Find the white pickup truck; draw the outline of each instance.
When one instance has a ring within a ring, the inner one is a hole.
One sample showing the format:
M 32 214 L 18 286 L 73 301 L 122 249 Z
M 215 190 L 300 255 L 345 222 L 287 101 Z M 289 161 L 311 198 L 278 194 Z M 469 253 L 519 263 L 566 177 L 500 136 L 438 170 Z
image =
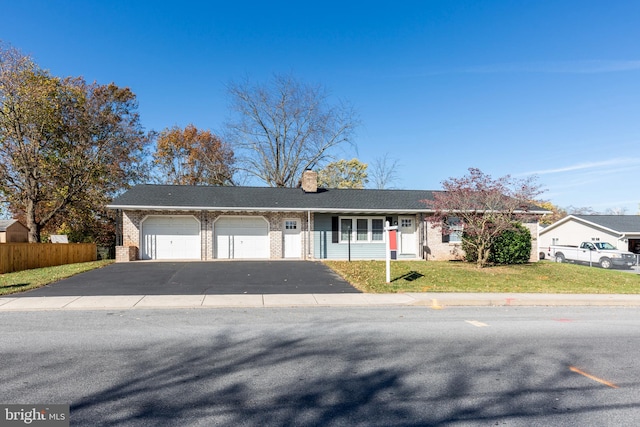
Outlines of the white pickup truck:
M 606 242 L 584 242 L 577 246 L 567 246 L 553 245 L 548 248 L 548 256 L 558 262 L 564 262 L 568 261 L 580 263 L 598 264 L 603 268 L 608 269 L 614 267 L 631 268 L 636 263 L 636 258 L 634 254 L 628 251 L 619 250 L 614 246 Z

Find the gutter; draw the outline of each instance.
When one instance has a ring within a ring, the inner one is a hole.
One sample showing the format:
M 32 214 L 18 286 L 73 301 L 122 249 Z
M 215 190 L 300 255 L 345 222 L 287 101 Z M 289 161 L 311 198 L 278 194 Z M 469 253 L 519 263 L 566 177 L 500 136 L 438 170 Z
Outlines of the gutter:
M 415 213 L 434 212 L 433 210 L 417 209 L 371 209 L 363 208 L 355 209 L 351 208 L 347 209 L 343 208 L 288 208 L 266 207 L 219 207 L 187 206 L 156 206 L 134 205 L 107 205 L 107 209 L 138 210 L 163 211 L 171 210 L 178 211 L 231 211 L 254 212 L 301 212 L 332 213 L 338 212 L 357 213 L 396 213 L 400 214 L 405 213 Z
M 434 213 L 435 211 L 431 209 L 383 209 L 375 208 L 371 209 L 367 208 L 311 208 L 307 207 L 295 208 L 261 207 L 233 207 L 177 206 L 160 206 L 138 205 L 107 205 L 107 209 L 138 210 L 161 211 L 219 211 L 252 212 L 306 212 L 304 211 L 319 213 L 367 213 L 386 214 L 390 213 L 403 214 Z M 518 214 L 526 213 L 543 215 L 548 211 L 514 211 Z

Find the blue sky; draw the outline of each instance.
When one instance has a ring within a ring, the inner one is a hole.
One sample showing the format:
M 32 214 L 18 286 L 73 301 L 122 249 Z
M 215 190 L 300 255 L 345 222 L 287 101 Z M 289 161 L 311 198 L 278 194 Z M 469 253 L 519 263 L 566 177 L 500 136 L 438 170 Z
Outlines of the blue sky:
M 639 212 L 640 191 L 640 1 L 593 0 L 411 1 L 179 1 L 66 1 L 0 0 L 3 17 L 0 38 L 34 57 L 38 64 L 59 76 L 83 76 L 86 80 L 128 86 L 137 94 L 142 122 L 148 130 L 191 124 L 220 133 L 229 113 L 225 84 L 246 76 L 262 82 L 276 73 L 290 73 L 306 82 L 324 84 L 335 98 L 350 101 L 359 112 L 362 123 L 356 138 L 357 149 L 346 149 L 341 156 L 369 162 L 384 156 L 399 161 L 397 188 L 439 189 L 444 179 L 463 176 L 473 166 L 496 178 L 507 174 L 520 178 L 536 173 L 546 192 L 542 197 L 562 207 L 590 207 L 597 211 L 624 208 L 629 215 Z

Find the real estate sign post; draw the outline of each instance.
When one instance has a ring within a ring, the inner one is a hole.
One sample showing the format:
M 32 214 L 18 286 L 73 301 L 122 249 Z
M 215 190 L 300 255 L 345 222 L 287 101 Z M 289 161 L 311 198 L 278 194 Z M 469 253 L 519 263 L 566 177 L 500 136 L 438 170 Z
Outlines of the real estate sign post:
M 385 252 L 386 264 L 386 283 L 390 283 L 390 273 L 391 247 L 391 237 L 393 234 L 395 238 L 395 233 L 390 233 L 390 231 L 394 231 L 398 229 L 398 226 L 390 226 L 390 222 L 386 220 L 384 230 L 385 234 L 386 248 Z M 395 246 L 394 249 L 395 251 Z

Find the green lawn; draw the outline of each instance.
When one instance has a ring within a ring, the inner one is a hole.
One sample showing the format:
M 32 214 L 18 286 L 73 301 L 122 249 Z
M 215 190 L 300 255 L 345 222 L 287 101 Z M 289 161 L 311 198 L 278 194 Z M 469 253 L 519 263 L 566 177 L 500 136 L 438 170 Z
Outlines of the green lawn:
M 541 262 L 522 265 L 489 267 L 481 269 L 476 268 L 474 264 L 460 262 L 416 261 L 392 261 L 391 266 L 391 283 L 386 283 L 385 261 L 324 261 L 327 265 L 360 290 L 371 293 L 422 292 L 495 292 L 518 293 L 597 293 L 632 294 L 640 293 L 640 275 L 616 270 L 607 270 L 579 265 Z
M 71 264 L 38 269 L 26 270 L 12 273 L 0 274 L 0 295 L 4 295 L 28 290 L 40 287 L 53 282 L 84 272 L 97 268 L 103 267 L 114 262 L 113 260 L 103 260 L 99 261 Z

